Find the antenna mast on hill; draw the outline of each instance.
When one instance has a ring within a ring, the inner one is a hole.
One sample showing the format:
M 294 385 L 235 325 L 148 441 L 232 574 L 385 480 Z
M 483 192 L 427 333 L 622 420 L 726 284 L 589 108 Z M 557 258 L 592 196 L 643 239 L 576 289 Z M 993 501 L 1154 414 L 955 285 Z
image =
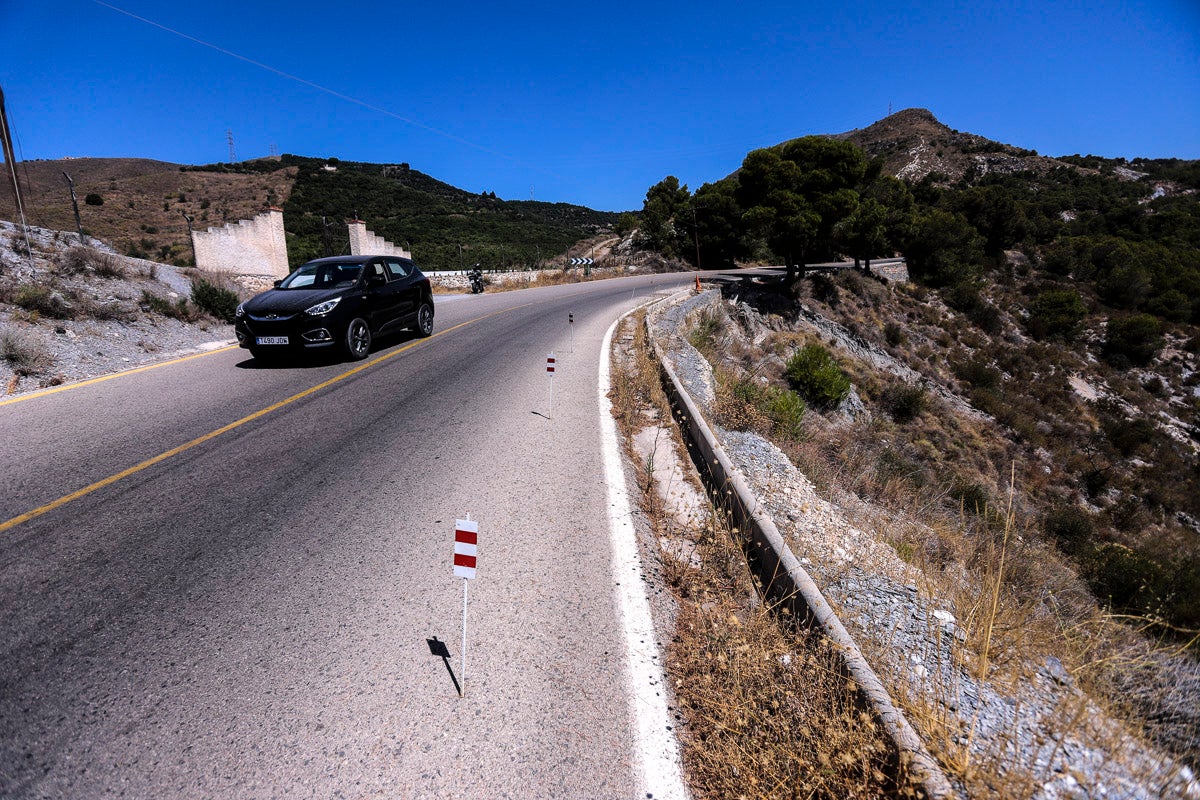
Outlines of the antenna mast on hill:
M 28 257 L 31 268 L 35 268 L 31 247 L 29 233 L 21 196 L 11 135 L 8 123 L 4 100 L 3 90 L 0 88 L 0 143 L 7 168 L 5 171 L 11 183 L 16 207 L 20 217 Z
M 226 133 L 227 135 L 227 140 L 229 151 L 229 163 L 236 163 L 236 158 L 233 135 L 231 129 L 227 129 Z

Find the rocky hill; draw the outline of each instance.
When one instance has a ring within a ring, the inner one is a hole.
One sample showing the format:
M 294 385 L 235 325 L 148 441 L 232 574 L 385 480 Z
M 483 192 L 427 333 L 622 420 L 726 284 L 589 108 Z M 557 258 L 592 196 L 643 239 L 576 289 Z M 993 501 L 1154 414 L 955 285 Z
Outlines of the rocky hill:
M 1011 174 L 1019 172 L 1043 173 L 1066 164 L 1055 159 L 1040 156 L 1034 151 L 1000 143 L 979 135 L 960 132 L 942 124 L 929 110 L 914 108 L 900 111 L 863 129 L 835 135 L 831 138 L 849 141 L 859 146 L 869 155 L 883 157 L 887 172 L 905 180 L 917 182 L 936 172 L 948 181 L 958 181 L 968 176 L 977 177 L 989 174 Z

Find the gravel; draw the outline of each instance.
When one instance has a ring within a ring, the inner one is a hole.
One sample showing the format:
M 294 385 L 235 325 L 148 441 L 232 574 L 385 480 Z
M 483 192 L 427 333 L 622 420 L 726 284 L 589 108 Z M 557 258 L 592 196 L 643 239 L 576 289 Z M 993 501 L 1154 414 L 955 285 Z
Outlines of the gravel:
M 89 240 L 90 258 L 98 254 L 113 263 L 123 276 L 113 277 L 96 274 L 92 268 L 72 270 L 65 267 L 73 249 L 79 247 L 78 236 L 31 226 L 29 240 L 34 256 L 31 266 L 20 227 L 12 223 L 0 222 L 0 396 L 8 396 L 87 379 L 234 343 L 232 326 L 207 317 L 191 323 L 149 311 L 143 304 L 144 291 L 174 304 L 190 296 L 191 280 L 183 271 L 168 265 L 122 256 L 98 240 Z M 31 286 L 44 286 L 63 310 L 61 318 L 28 310 L 12 302 L 20 291 Z

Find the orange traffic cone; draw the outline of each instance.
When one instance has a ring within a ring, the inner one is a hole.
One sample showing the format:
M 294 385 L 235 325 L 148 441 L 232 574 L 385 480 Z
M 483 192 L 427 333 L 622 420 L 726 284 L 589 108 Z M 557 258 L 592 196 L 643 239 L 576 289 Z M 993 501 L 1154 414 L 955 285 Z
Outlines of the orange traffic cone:
M 698 293 L 703 291 L 701 285 L 700 280 L 698 274 L 695 278 L 695 289 Z

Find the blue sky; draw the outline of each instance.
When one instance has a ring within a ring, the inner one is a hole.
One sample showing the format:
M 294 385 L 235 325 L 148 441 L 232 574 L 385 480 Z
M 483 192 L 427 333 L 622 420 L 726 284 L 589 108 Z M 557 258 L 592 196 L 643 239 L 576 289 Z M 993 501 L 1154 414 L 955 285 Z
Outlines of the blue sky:
M 798 136 L 863 128 L 893 110 L 924 106 L 949 126 L 1048 154 L 1200 158 L 1200 0 L 1025 2 L 791 2 L 431 3 L 227 2 L 169 3 L 131 0 L 0 0 L 0 74 L 19 159 L 130 155 L 193 164 L 228 160 L 227 129 L 232 131 L 238 159 L 285 153 L 376 162 L 401 162 L 467 190 L 496 192 L 501 198 L 574 202 L 605 210 L 640 209 L 647 187 L 671 173 L 694 189 L 734 171 L 748 151 Z

